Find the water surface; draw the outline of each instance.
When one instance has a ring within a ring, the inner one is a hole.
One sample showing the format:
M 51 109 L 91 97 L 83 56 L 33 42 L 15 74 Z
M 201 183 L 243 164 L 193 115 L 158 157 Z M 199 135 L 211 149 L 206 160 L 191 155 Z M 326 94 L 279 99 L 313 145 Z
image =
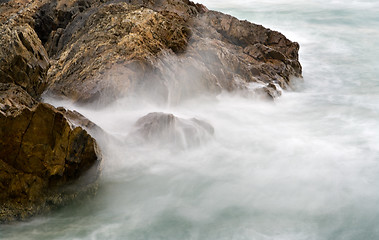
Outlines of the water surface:
M 366 0 L 334 1 L 320 0 L 305 1 L 295 0 L 274 0 L 256 1 L 248 0 L 226 1 L 203 0 L 207 8 L 219 10 L 282 32 L 290 39 L 300 43 L 300 61 L 303 67 L 304 82 L 299 81 L 279 99 L 273 103 L 255 100 L 236 95 L 222 94 L 216 97 L 193 99 L 175 106 L 162 106 L 142 101 L 137 102 L 121 99 L 105 109 L 95 110 L 64 103 L 52 102 L 81 112 L 121 142 L 99 139 L 104 155 L 100 190 L 94 198 L 67 206 L 46 216 L 39 216 L 27 222 L 0 226 L 0 239 L 107 239 L 218 240 L 222 239 L 307 240 L 334 240 L 379 239 L 379 77 L 379 2 Z M 154 111 L 170 112 L 180 117 L 189 118 L 196 117 L 212 124 L 215 129 L 215 137 L 201 146 L 181 150 L 123 142 L 137 118 Z

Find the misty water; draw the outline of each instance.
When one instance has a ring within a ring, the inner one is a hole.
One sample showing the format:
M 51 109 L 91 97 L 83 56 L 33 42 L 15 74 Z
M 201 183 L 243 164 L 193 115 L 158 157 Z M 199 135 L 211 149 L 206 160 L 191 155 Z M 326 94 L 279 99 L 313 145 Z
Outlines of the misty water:
M 246 0 L 228 1 L 204 0 L 203 3 L 211 9 L 219 10 L 281 32 L 293 41 L 300 42 L 300 61 L 303 67 L 304 80 L 295 80 L 294 86 L 273 102 L 259 100 L 236 94 L 197 97 L 177 104 L 158 104 L 140 99 L 120 99 L 103 109 L 86 108 L 47 99 L 52 104 L 78 110 L 105 130 L 111 137 L 98 140 L 104 155 L 99 191 L 95 197 L 71 204 L 46 215 L 35 217 L 25 222 L 0 226 L 0 239 L 14 240 L 33 239 L 112 239 L 213 240 L 228 239 L 322 240 L 326 239 L 365 240 L 379 239 L 379 3 L 374 0 L 314 0 L 310 1 L 290 0 Z M 215 130 L 214 136 L 198 146 L 188 146 L 178 149 L 174 146 L 154 144 L 136 144 L 124 140 L 132 130 L 135 120 L 151 112 L 167 112 L 183 118 L 198 118 L 211 124 Z

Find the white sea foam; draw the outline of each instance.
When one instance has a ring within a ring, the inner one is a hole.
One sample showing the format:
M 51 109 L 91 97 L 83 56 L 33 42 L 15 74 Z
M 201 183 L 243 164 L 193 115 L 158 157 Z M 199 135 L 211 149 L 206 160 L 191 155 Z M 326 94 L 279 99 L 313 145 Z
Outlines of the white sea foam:
M 114 137 L 106 140 L 99 139 L 104 154 L 103 171 L 100 191 L 94 199 L 64 208 L 48 216 L 37 218 L 26 224 L 16 224 L 0 227 L 1 239 L 245 239 L 315 239 L 378 239 L 379 199 L 379 82 L 377 31 L 379 4 L 375 1 L 251 1 L 247 0 L 231 1 L 203 0 L 205 5 L 281 31 L 301 45 L 301 61 L 304 71 L 304 82 L 297 82 L 293 90 L 284 92 L 282 97 L 274 102 L 261 101 L 224 93 L 215 97 L 199 97 L 171 105 L 154 103 L 140 99 L 121 99 L 104 109 L 96 110 L 50 100 L 54 104 L 78 110 Z M 175 151 L 168 147 L 129 143 L 122 140 L 132 131 L 135 121 L 150 112 L 168 112 L 183 118 L 197 117 L 211 124 L 215 130 L 214 136 L 201 146 Z

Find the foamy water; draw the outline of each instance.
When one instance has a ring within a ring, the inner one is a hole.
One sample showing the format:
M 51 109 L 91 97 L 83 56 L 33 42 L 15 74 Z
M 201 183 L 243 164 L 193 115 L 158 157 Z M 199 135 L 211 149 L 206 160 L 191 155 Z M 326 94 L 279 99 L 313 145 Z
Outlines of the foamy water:
M 100 191 L 94 198 L 67 206 L 48 215 L 36 217 L 27 222 L 0 226 L 0 239 L 112 239 L 213 240 L 228 239 L 322 240 L 326 239 L 369 240 L 379 239 L 379 75 L 379 4 L 375 1 L 288 1 L 273 0 L 267 1 L 210 1 L 201 1 L 207 6 L 282 32 L 292 40 L 301 43 L 300 60 L 303 66 L 304 81 L 295 82 L 293 90 L 287 91 L 276 102 L 265 102 L 234 95 L 222 94 L 216 97 L 196 98 L 174 106 L 160 105 L 138 99 L 121 99 L 104 109 L 98 110 L 80 107 L 47 99 L 56 106 L 61 105 L 78 110 L 101 127 L 113 137 L 106 139 L 98 139 L 104 154 Z M 186 119 L 195 117 L 211 124 L 215 130 L 214 136 L 202 145 L 179 150 L 174 148 L 132 143 L 126 140 L 136 120 L 151 112 L 167 112 Z

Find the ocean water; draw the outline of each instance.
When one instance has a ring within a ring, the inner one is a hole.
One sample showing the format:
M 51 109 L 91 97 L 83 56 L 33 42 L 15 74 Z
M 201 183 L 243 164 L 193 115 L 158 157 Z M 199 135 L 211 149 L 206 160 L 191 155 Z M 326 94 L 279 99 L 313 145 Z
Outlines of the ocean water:
M 0 226 L 0 239 L 9 240 L 38 239 L 65 239 L 192 240 L 326 240 L 379 240 L 379 2 L 372 0 L 306 0 L 247 0 L 227 1 L 205 0 L 201 2 L 211 9 L 219 10 L 281 32 L 301 45 L 300 56 L 304 79 L 295 81 L 294 85 L 273 103 L 225 93 L 215 97 L 198 97 L 173 106 L 156 104 L 139 99 L 121 99 L 104 109 L 87 108 L 46 99 L 50 103 L 78 110 L 108 132 L 111 138 L 98 137 L 104 156 L 99 192 L 95 197 L 68 205 L 47 215 L 39 216 L 24 222 Z M 198 146 L 188 146 L 182 149 L 152 144 L 134 144 L 125 140 L 139 117 L 156 111 L 172 113 L 183 118 L 196 117 L 213 125 L 215 132 L 214 137 Z

